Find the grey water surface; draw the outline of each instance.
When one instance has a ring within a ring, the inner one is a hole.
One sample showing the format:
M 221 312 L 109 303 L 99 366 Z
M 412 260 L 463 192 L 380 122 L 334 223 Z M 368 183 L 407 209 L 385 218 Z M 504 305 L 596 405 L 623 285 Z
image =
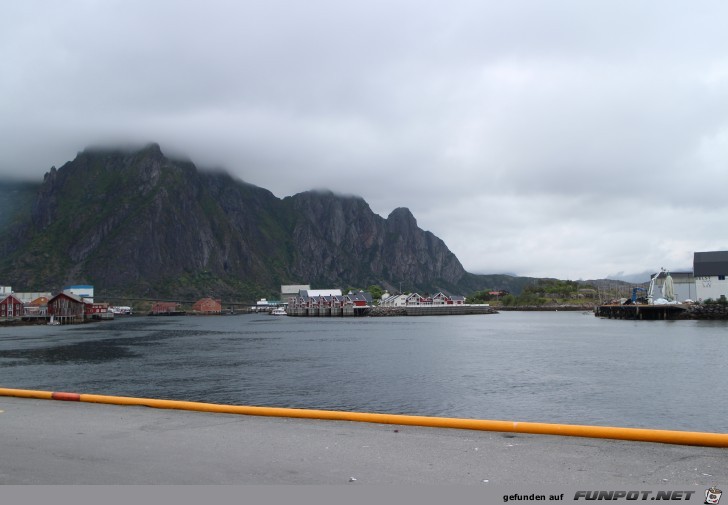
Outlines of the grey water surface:
M 300 318 L 250 314 L 212 317 L 157 317 L 135 316 L 84 325 L 0 327 L 0 387 L 186 400 L 219 403 L 557 423 L 624 426 L 699 431 L 728 432 L 728 321 L 634 321 L 604 320 L 583 312 L 507 312 L 491 315 L 367 318 Z

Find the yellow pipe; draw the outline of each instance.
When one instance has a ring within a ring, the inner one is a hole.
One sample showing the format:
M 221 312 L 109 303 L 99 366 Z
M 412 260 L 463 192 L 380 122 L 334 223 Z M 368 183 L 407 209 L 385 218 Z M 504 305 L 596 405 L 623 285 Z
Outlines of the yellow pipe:
M 52 399 L 52 392 L 31 390 L 9 389 L 4 388 L 0 388 L 0 396 L 11 396 L 27 398 L 44 399 Z
M 542 423 L 419 416 L 285 408 L 227 405 L 196 402 L 86 394 L 64 393 L 0 388 L 0 396 L 11 396 L 41 399 L 54 399 L 118 405 L 144 406 L 163 409 L 172 409 L 259 416 L 348 421 L 388 424 L 504 432 L 584 437 L 673 444 L 718 447 L 728 447 L 728 434 L 645 429 L 634 428 L 555 424 Z

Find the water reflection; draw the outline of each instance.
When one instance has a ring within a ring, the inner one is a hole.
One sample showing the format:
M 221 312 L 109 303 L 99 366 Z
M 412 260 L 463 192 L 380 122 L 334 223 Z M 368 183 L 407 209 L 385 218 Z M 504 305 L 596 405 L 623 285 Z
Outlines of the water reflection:
M 12 361 L 3 362 L 3 366 L 19 366 L 31 364 L 35 365 L 40 364 L 69 364 L 98 363 L 139 356 L 139 354 L 132 351 L 118 341 L 114 340 L 96 341 L 83 342 L 67 345 L 32 349 L 0 351 L 0 359 L 8 359 Z

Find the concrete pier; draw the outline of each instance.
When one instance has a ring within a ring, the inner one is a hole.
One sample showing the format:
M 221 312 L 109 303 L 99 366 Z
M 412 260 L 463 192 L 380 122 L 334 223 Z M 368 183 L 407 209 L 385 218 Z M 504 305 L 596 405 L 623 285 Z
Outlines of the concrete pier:
M 632 486 L 694 489 L 698 495 L 710 486 L 728 481 L 728 449 L 544 435 L 536 435 L 334 421 L 263 417 L 9 397 L 0 397 L 0 425 L 4 431 L 0 441 L 0 484 L 293 484 L 354 485 L 441 484 L 508 486 L 518 487 L 538 485 L 580 487 L 591 483 L 603 489 Z

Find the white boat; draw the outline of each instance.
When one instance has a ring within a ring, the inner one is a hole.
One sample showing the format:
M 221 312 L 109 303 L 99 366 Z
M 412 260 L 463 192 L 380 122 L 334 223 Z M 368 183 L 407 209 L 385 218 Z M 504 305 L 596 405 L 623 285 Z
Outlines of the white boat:
M 280 307 L 274 309 L 269 313 L 270 315 L 279 316 L 283 315 L 283 316 L 287 315 L 286 311 L 284 308 Z
M 46 324 L 51 325 L 60 325 L 60 322 L 55 320 L 55 319 L 54 315 L 51 315 L 51 317 L 48 323 Z
M 109 311 L 114 313 L 116 315 L 132 315 L 132 308 L 129 306 L 112 306 L 114 307 L 109 307 Z

